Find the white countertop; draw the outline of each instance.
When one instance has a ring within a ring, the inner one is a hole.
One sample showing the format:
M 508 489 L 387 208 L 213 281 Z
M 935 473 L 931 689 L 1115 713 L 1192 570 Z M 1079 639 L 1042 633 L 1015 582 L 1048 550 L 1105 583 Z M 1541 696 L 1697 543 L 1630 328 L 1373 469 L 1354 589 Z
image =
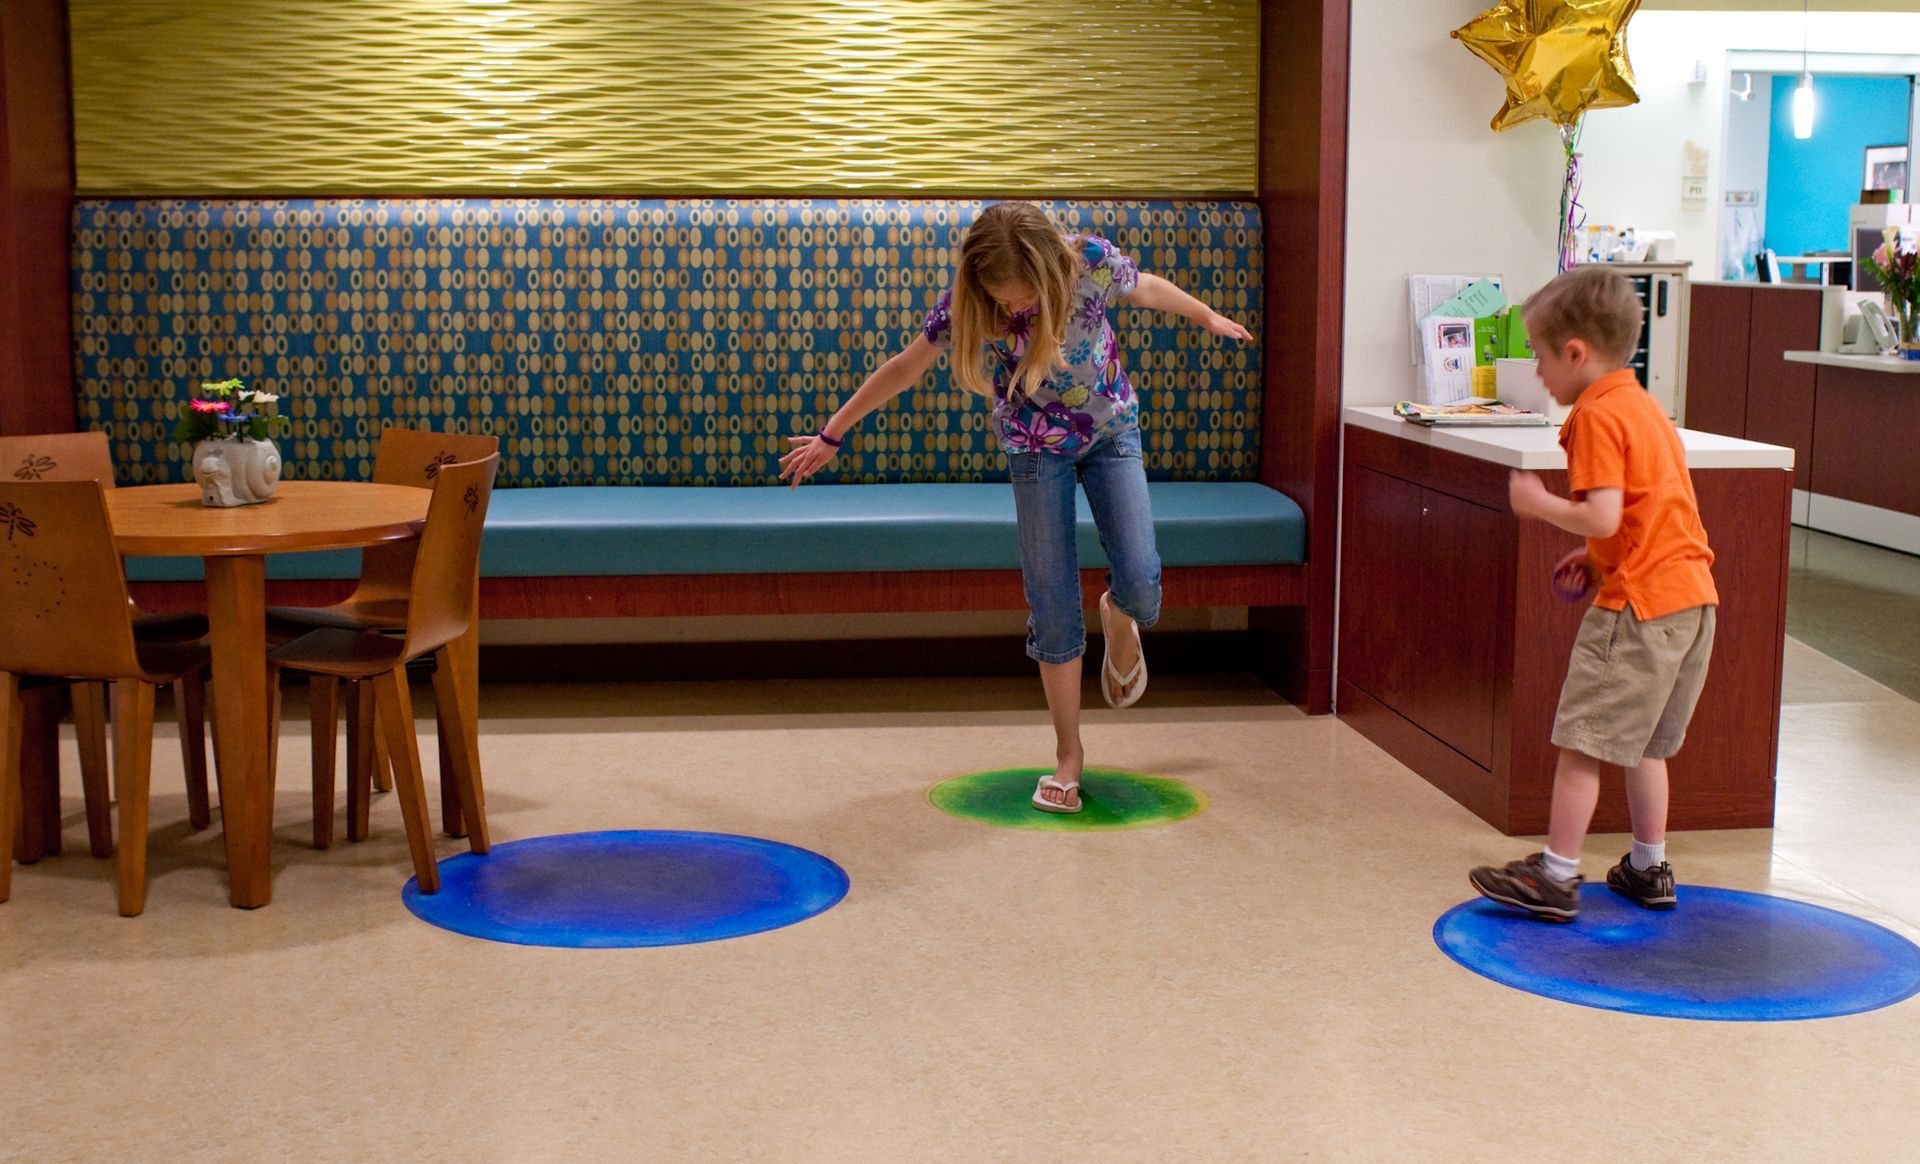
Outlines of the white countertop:
M 1565 469 L 1565 455 L 1558 443 L 1559 430 L 1556 426 L 1432 428 L 1403 421 L 1388 407 L 1348 407 L 1343 410 L 1346 423 L 1512 468 L 1545 471 Z M 1703 432 L 1680 429 L 1689 467 L 1695 469 L 1793 468 L 1793 449 Z
M 1842 354 L 1820 351 L 1788 351 L 1783 354 L 1787 361 L 1893 374 L 1920 374 L 1920 360 L 1911 360 L 1896 356 Z

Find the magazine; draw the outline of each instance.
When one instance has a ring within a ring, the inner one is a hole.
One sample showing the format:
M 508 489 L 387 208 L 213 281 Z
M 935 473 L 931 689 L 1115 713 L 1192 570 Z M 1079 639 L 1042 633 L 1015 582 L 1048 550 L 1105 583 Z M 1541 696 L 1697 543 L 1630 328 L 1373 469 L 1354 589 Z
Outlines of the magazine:
M 1515 427 L 1546 426 L 1551 423 L 1547 415 L 1496 401 L 1439 405 L 1402 401 L 1394 406 L 1395 414 L 1410 422 L 1430 426 L 1496 426 Z

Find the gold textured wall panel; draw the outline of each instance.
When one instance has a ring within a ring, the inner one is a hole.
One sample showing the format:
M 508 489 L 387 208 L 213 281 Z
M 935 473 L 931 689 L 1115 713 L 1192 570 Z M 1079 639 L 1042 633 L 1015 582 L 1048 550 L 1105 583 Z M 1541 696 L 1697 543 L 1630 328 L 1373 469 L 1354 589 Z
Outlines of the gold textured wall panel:
M 1246 193 L 1255 189 L 1258 10 L 1250 0 L 70 0 L 78 189 L 84 194 L 322 194 L 531 190 L 639 193 L 925 192 L 1157 195 Z

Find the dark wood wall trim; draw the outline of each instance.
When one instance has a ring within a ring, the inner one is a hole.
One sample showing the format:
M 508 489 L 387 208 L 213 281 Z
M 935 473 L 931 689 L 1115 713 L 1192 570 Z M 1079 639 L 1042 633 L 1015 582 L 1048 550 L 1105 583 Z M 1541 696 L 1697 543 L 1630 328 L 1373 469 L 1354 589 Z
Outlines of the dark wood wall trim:
M 0 4 L 0 435 L 73 431 L 75 423 L 69 284 L 69 230 L 74 181 L 66 6 L 63 0 L 7 0 Z
M 1258 176 L 1265 235 L 1264 405 L 1262 482 L 1289 494 L 1308 515 L 1308 605 L 1278 633 L 1301 653 L 1300 700 L 1311 714 L 1331 711 L 1337 491 L 1344 332 L 1350 0 L 1263 0 L 1261 11 L 1261 78 Z
M 487 619 L 595 618 L 891 612 L 958 612 L 1026 609 L 1019 570 L 850 573 L 514 577 L 481 579 L 481 615 Z M 1299 567 L 1273 566 L 1170 567 L 1163 573 L 1164 607 L 1289 606 L 1304 600 L 1305 571 Z M 292 605 L 323 605 L 339 601 L 353 587 L 350 581 L 269 581 L 269 602 Z M 203 586 L 197 582 L 133 583 L 132 591 L 145 607 L 156 610 L 201 609 Z M 1082 571 L 1082 594 L 1090 607 L 1105 588 L 1104 571 Z

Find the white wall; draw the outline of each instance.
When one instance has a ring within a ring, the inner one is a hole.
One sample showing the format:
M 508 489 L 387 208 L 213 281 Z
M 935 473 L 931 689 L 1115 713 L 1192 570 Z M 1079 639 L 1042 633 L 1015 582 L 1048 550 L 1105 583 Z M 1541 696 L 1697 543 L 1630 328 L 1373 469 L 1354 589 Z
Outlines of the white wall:
M 1529 293 L 1555 274 L 1557 214 L 1563 159 L 1557 131 L 1537 120 L 1498 135 L 1488 125 L 1505 97 L 1499 76 L 1447 34 L 1486 8 L 1485 0 L 1354 0 L 1350 106 L 1348 243 L 1344 394 L 1349 404 L 1385 404 L 1406 398 L 1412 387 L 1406 304 L 1406 276 L 1417 273 L 1497 273 L 1506 276 L 1509 292 Z
M 1696 265 L 1695 278 L 1746 278 L 1764 230 L 1770 152 L 1773 75 L 1749 72 L 1732 79 L 1729 84 L 1744 85 L 1750 77 L 1751 95 L 1744 101 L 1729 96 L 1727 103 L 1727 127 L 1722 174 L 1723 191 L 1752 191 L 1757 201 L 1739 208 L 1710 204 L 1709 211 L 1718 221 L 1717 259 L 1711 269 Z
M 1404 285 L 1408 274 L 1491 271 L 1506 275 L 1509 293 L 1518 300 L 1555 274 L 1562 156 L 1556 131 L 1538 120 L 1496 135 L 1488 124 L 1505 97 L 1499 76 L 1447 34 L 1486 8 L 1486 0 L 1353 0 L 1345 399 L 1350 404 L 1386 404 L 1407 396 L 1411 388 Z M 1728 50 L 1801 51 L 1802 28 L 1810 27 L 1813 52 L 1920 53 L 1920 13 L 1815 13 L 1809 27 L 1797 12 L 1642 11 L 1629 24 L 1628 43 L 1642 101 L 1633 107 L 1597 111 L 1587 118 L 1583 144 L 1588 221 L 1677 232 L 1679 257 L 1695 263 L 1695 278 L 1718 277 L 1719 214 L 1725 183 Z M 1681 209 L 1682 144 L 1690 139 L 1710 149 L 1708 197 L 1700 210 Z M 1704 84 L 1690 84 L 1695 59 L 1708 65 Z
M 1748 175 L 1728 181 L 1728 51 L 1765 51 L 1793 53 L 1796 72 L 1804 33 L 1816 73 L 1844 71 L 1846 54 L 1920 54 L 1920 13 L 1815 13 L 1805 23 L 1800 13 L 1642 11 L 1628 27 L 1628 48 L 1642 102 L 1629 108 L 1597 111 L 1587 118 L 1582 148 L 1586 170 L 1586 202 L 1590 223 L 1676 231 L 1679 258 L 1694 263 L 1693 278 L 1720 278 L 1720 215 L 1726 188 L 1756 188 Z M 1708 197 L 1701 208 L 1682 207 L 1680 181 L 1684 142 L 1691 140 L 1710 149 Z M 1707 77 L 1703 84 L 1690 83 L 1695 61 L 1705 62 Z

